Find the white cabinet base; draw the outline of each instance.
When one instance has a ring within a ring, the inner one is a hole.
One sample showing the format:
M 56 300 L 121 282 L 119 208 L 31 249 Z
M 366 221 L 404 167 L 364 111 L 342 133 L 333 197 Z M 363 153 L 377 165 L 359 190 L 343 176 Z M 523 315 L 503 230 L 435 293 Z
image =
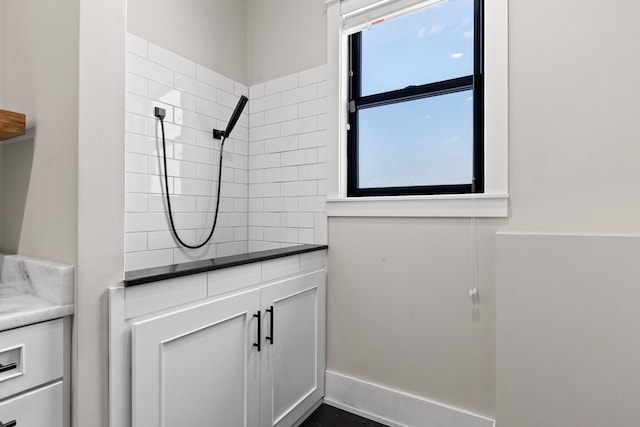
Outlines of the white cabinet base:
M 326 252 L 314 253 L 311 264 L 308 256 L 295 256 L 190 276 L 185 280 L 198 284 L 198 289 L 182 288 L 180 278 L 158 287 L 151 284 L 140 287 L 110 289 L 110 427 L 169 427 L 179 425 L 219 425 L 227 427 L 292 427 L 320 402 L 324 393 L 326 276 Z M 182 289 L 197 300 L 185 304 L 185 298 L 177 298 L 175 306 L 170 303 Z M 208 291 L 205 298 L 196 299 L 202 287 Z M 149 312 L 149 298 L 157 303 Z

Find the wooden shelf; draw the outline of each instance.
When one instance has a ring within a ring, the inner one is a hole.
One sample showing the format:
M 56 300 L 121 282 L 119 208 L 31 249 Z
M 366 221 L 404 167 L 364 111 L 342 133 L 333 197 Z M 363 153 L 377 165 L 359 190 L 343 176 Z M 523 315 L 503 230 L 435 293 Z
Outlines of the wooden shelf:
M 23 114 L 4 110 L 0 110 L 0 141 L 2 141 L 19 136 L 23 135 L 25 134 L 26 116 Z

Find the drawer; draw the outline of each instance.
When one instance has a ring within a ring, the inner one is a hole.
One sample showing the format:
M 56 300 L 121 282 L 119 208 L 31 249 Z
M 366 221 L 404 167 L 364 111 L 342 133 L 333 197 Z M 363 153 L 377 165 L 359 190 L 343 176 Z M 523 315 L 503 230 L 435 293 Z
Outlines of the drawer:
M 63 385 L 61 381 L 35 390 L 31 392 L 22 394 L 5 401 L 0 401 L 0 425 L 12 425 L 15 420 L 15 427 L 63 427 Z
M 4 366 L 0 367 L 0 399 L 2 399 L 63 377 L 64 361 L 64 331 L 62 318 L 51 321 L 27 326 L 6 331 L 0 333 L 0 364 Z

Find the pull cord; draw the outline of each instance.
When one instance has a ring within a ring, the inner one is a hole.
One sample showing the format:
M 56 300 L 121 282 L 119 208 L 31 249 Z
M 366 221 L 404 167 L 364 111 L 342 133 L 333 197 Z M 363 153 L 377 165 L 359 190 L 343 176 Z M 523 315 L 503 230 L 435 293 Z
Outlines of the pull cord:
M 223 135 L 221 142 L 219 160 L 218 184 L 216 205 L 214 219 L 212 227 L 208 236 L 202 243 L 195 245 L 190 245 L 184 242 L 180 237 L 175 227 L 172 210 L 168 184 L 167 160 L 166 151 L 165 134 L 163 118 L 159 117 L 162 135 L 163 155 L 164 172 L 165 192 L 168 211 L 172 233 L 178 242 L 183 246 L 190 249 L 197 249 L 202 247 L 208 243 L 212 237 L 215 229 L 218 217 L 220 200 L 222 167 L 224 141 L 226 140 L 226 135 Z
M 473 178 L 472 185 L 472 192 L 471 204 L 472 208 L 471 219 L 471 251 L 472 287 L 469 291 L 469 296 L 475 305 L 479 300 L 478 268 L 478 230 L 476 206 L 475 178 Z

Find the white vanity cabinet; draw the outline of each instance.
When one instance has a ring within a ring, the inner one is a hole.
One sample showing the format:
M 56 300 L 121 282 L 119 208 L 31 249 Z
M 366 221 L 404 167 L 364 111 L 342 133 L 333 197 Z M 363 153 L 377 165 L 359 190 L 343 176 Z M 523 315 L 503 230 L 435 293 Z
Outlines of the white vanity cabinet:
M 157 304 L 132 293 L 133 299 L 155 309 L 147 315 L 126 302 L 126 292 L 113 290 L 111 315 L 114 315 L 114 300 L 124 298 L 123 310 L 137 314 L 119 327 L 125 332 L 130 329 L 130 385 L 112 373 L 112 384 L 124 392 L 129 385 L 131 394 L 130 407 L 122 400 L 122 393 L 115 388 L 111 390 L 111 425 L 129 425 L 135 427 L 211 426 L 238 427 L 289 427 L 320 403 L 324 393 L 326 276 L 326 253 L 316 253 L 246 265 L 204 274 L 200 277 L 187 276 L 166 284 L 165 292 L 175 298 L 180 288 L 197 289 L 200 281 L 205 281 L 207 297 L 158 310 Z M 158 284 L 148 284 L 149 292 Z M 112 350 L 112 359 L 118 360 Z
M 0 332 L 0 426 L 33 427 L 49 426 L 54 427 L 69 427 L 69 385 L 68 380 L 69 358 L 69 329 L 64 319 L 57 319 Z

